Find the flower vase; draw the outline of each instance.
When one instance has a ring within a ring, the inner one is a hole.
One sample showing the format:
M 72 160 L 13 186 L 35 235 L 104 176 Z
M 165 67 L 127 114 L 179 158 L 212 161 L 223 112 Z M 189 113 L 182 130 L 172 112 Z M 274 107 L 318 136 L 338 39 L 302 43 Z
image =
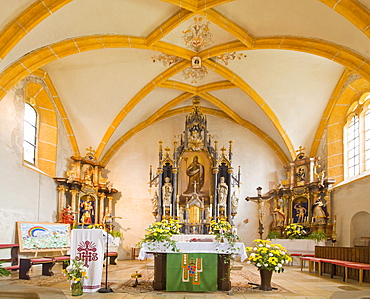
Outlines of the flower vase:
M 71 292 L 72 296 L 81 296 L 83 293 L 83 285 L 81 281 L 72 281 L 71 286 Z
M 270 291 L 272 290 L 271 283 L 272 275 L 273 271 L 265 269 L 260 269 L 260 273 L 261 283 L 259 289 L 263 290 L 264 291 Z

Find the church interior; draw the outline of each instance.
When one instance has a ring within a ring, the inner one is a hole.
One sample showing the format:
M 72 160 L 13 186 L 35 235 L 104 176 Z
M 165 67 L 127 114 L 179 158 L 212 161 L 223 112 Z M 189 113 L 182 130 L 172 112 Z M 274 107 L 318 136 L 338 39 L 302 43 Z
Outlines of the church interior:
M 40 226 L 44 223 L 67 226 L 70 231 L 100 226 L 118 235 L 117 262 L 132 261 L 138 256 L 138 244 L 151 224 L 173 218 L 181 224 L 181 235 L 199 236 L 212 234 L 212 220 L 226 219 L 244 246 L 250 246 L 255 239 L 277 239 L 287 237 L 286 227 L 296 223 L 315 236 L 324 234 L 321 245 L 332 252 L 347 252 L 358 249 L 359 256 L 338 258 L 370 264 L 370 69 L 370 0 L 181 0 L 18 0 L 10 1 L 0 0 L 0 155 L 2 196 L 0 214 L 0 244 L 20 244 L 19 257 L 43 256 L 49 252 L 27 247 L 22 227 Z M 370 291 L 370 273 L 364 269 L 362 290 Z M 0 260 L 10 257 L 7 249 L 1 249 Z M 323 248 L 321 258 L 334 258 Z M 358 280 L 360 272 L 353 271 L 349 275 Z M 321 298 L 328 298 L 333 293 L 325 293 Z M 357 286 L 355 279 L 350 286 Z

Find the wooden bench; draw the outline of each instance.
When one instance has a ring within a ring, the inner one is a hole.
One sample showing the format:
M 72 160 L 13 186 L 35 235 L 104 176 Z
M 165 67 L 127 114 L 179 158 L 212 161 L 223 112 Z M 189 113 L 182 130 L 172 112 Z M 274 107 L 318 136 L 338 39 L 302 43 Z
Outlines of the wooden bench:
M 312 272 L 313 265 L 314 263 L 318 263 L 318 272 L 321 277 L 322 273 L 322 263 L 327 263 L 331 264 L 331 278 L 333 278 L 336 273 L 336 266 L 340 266 L 344 267 L 344 274 L 343 281 L 347 282 L 348 280 L 348 269 L 350 268 L 359 270 L 359 285 L 361 286 L 363 282 L 363 272 L 366 270 L 370 270 L 370 264 L 352 262 L 348 261 L 333 259 L 320 258 L 312 257 L 301 257 L 301 272 L 303 269 L 303 261 L 307 260 L 309 263 L 309 272 Z
M 42 264 L 42 275 L 51 276 L 53 276 L 52 268 L 55 264 L 55 260 L 52 258 L 46 258 L 40 257 L 42 258 L 21 258 L 20 260 L 19 275 L 19 279 L 21 279 L 30 280 L 30 276 L 28 274 L 30 268 L 34 265 Z
M 0 249 L 11 249 L 11 257 L 7 259 L 0 259 L 0 261 L 5 262 L 10 262 L 11 264 L 11 266 L 3 266 L 3 268 L 10 271 L 14 271 L 19 269 L 18 260 L 18 258 L 19 244 L 0 244 Z
M 30 280 L 30 276 L 27 274 L 33 265 L 42 265 L 42 275 L 49 276 L 54 276 L 52 269 L 57 262 L 63 262 L 63 269 L 65 269 L 66 265 L 65 261 L 70 261 L 70 255 L 65 255 L 63 256 L 50 257 L 30 258 L 21 258 L 19 266 L 19 279 Z M 108 252 L 109 264 L 116 265 L 116 259 L 118 256 L 118 252 Z M 106 253 L 104 255 L 106 258 Z

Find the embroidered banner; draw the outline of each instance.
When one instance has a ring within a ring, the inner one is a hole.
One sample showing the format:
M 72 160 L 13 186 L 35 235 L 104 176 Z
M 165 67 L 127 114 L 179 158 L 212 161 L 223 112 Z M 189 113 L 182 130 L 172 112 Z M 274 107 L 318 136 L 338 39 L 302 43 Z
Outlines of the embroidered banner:
M 71 259 L 82 260 L 87 268 L 87 273 L 88 279 L 84 279 L 83 284 L 83 292 L 95 292 L 100 289 L 101 285 L 102 274 L 104 258 L 104 244 L 103 231 L 99 229 L 73 229 L 71 239 L 71 248 L 70 253 Z
M 167 253 L 166 268 L 166 291 L 178 291 L 201 292 L 213 292 L 217 291 L 217 254 L 203 253 Z

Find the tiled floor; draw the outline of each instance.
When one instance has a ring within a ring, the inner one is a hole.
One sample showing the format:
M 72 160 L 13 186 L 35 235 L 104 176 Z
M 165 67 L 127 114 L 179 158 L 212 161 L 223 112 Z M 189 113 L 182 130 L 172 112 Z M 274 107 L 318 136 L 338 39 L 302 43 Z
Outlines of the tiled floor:
M 246 293 L 216 292 L 217 293 L 193 293 L 173 292 L 157 291 L 146 293 L 136 293 L 132 292 L 126 293 L 84 293 L 80 298 L 86 299 L 91 298 L 97 299 L 102 298 L 116 299 L 143 298 L 147 299 L 156 298 L 176 299 L 185 298 L 226 298 L 230 297 L 237 298 L 264 298 L 315 299 L 330 298 L 335 299 L 370 298 L 370 284 L 365 283 L 360 287 L 357 281 L 351 280 L 347 283 L 343 282 L 341 277 L 331 279 L 329 274 L 324 274 L 321 278 L 316 274 L 309 274 L 306 268 L 302 273 L 299 268 L 294 266 L 287 266 L 284 273 L 273 273 L 273 281 L 288 290 L 283 292 L 271 291 L 272 292 Z M 49 288 L 28 286 L 19 283 L 17 277 L 17 273 L 13 273 L 11 278 L 0 278 L 0 298 L 33 298 L 32 293 L 37 292 L 40 298 L 50 299 L 69 298 L 73 298 L 69 289 L 69 281 L 64 281 L 53 285 Z M 128 266 L 126 269 L 115 272 L 113 271 L 109 272 L 109 280 L 119 280 L 123 277 L 130 277 L 134 269 L 145 268 L 151 265 L 150 260 L 146 261 L 118 261 L 119 265 Z M 18 295 L 14 297 L 9 294 L 3 293 L 10 290 L 15 291 L 24 292 L 25 296 Z M 254 267 L 243 263 L 239 264 L 247 270 L 255 271 Z M 31 275 L 36 275 L 39 269 L 34 269 Z M 60 271 L 56 265 L 54 271 Z

